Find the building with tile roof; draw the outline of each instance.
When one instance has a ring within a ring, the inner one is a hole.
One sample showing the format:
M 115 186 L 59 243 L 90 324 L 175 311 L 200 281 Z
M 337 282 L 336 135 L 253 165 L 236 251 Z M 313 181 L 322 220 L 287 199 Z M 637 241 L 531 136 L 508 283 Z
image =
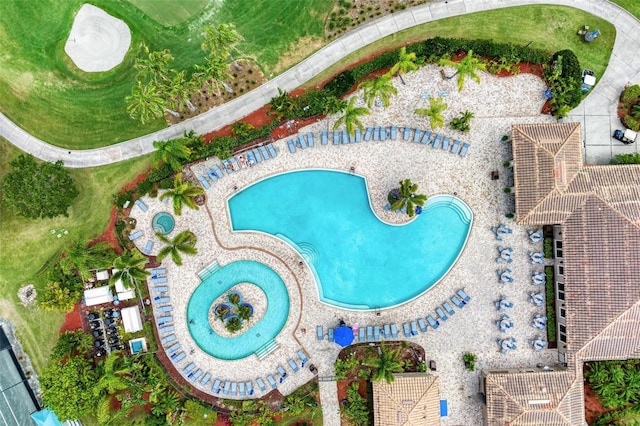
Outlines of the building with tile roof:
M 372 382 L 374 425 L 421 426 L 431 426 L 440 425 L 440 397 L 438 377 L 425 373 L 403 373 L 394 375 L 395 379 L 391 384 L 384 381 Z

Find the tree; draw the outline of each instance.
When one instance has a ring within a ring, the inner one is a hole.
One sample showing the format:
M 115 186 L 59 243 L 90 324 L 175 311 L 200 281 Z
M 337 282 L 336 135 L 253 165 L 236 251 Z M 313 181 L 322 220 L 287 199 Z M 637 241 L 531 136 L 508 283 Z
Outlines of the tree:
M 3 177 L 1 183 L 2 197 L 7 208 L 16 215 L 25 217 L 30 219 L 51 218 L 61 215 L 68 216 L 68 209 L 79 193 L 71 176 L 60 160 L 54 163 L 48 162 L 37 163 L 31 154 L 22 154 L 9 163 L 13 169 Z
M 170 76 L 172 71 L 169 64 L 175 59 L 168 49 L 160 51 L 150 51 L 147 45 L 143 43 L 142 47 L 146 57 L 137 57 L 133 66 L 138 71 L 137 78 L 138 82 L 147 83 L 156 88 L 161 89 L 165 89 L 170 86 L 171 78 Z
M 182 138 L 177 138 L 166 141 L 153 141 L 153 147 L 157 149 L 152 156 L 158 165 L 161 163 L 169 164 L 174 171 L 180 170 L 182 166 L 182 160 L 188 160 L 192 150 L 185 145 L 185 140 Z
M 114 283 L 121 280 L 124 287 L 127 288 L 137 287 L 138 281 L 146 280 L 149 272 L 143 268 L 147 261 L 145 257 L 137 251 L 127 251 L 121 256 L 115 259 L 114 264 L 114 269 L 116 269 L 111 276 L 110 282 Z
M 182 181 L 182 172 L 175 175 L 174 183 L 174 187 L 166 191 L 161 195 L 160 199 L 163 200 L 167 198 L 171 198 L 173 202 L 174 212 L 177 215 L 181 215 L 183 205 L 184 205 L 195 210 L 199 209 L 194 199 L 196 196 L 204 194 L 204 190 L 202 187 L 196 186 L 190 181 Z
M 376 79 L 369 79 L 362 82 L 358 85 L 358 89 L 362 89 L 364 99 L 368 107 L 372 107 L 376 98 L 380 98 L 386 109 L 389 106 L 391 97 L 397 94 L 397 89 L 393 84 L 390 74 L 386 74 Z
M 393 375 L 394 372 L 400 372 L 404 371 L 402 362 L 400 359 L 400 349 L 390 349 L 383 344 L 379 348 L 379 357 L 364 361 L 366 366 L 373 367 L 376 369 L 373 373 L 372 377 L 372 381 L 380 381 L 384 379 L 388 383 L 392 383 L 395 379 Z
M 81 418 L 92 411 L 95 407 L 95 399 L 92 392 L 93 387 L 97 378 L 91 360 L 79 355 L 60 359 L 52 359 L 39 377 L 43 392 L 42 396 L 43 404 L 55 412 L 61 421 L 77 419 Z
M 182 266 L 182 259 L 180 253 L 191 255 L 194 255 L 198 252 L 195 246 L 197 239 L 194 233 L 188 230 L 186 230 L 181 232 L 172 239 L 167 238 L 166 236 L 160 233 L 155 233 L 159 240 L 167 245 L 160 250 L 157 256 L 157 260 L 161 261 L 165 258 L 170 255 L 174 263 L 178 266 Z
M 347 402 L 346 406 L 341 406 L 341 410 L 344 415 L 349 418 L 352 424 L 359 426 L 364 426 L 370 424 L 369 417 L 369 412 L 366 399 L 359 394 L 358 386 L 359 387 L 357 382 L 351 384 L 347 390 Z
M 230 57 L 234 67 L 239 71 L 242 69 L 233 57 L 232 52 L 237 50 L 236 45 L 245 39 L 237 32 L 235 25 L 232 23 L 223 23 L 215 27 L 209 26 L 205 27 L 204 40 L 201 47 L 205 51 L 209 51 L 209 58 L 212 54 L 219 57 Z
M 132 89 L 132 93 L 124 99 L 127 105 L 127 111 L 132 119 L 136 120 L 139 119 L 143 125 L 162 116 L 164 110 L 165 100 L 160 94 L 156 86 L 148 84 L 138 81 L 136 85 Z
M 82 280 L 86 281 L 91 275 L 91 269 L 106 268 L 110 266 L 114 258 L 114 253 L 108 243 L 104 242 L 99 242 L 91 246 L 80 238 L 76 238 L 72 243 L 62 254 L 58 260 L 58 264 L 63 272 L 68 275 L 77 274 Z
M 184 110 L 184 106 L 187 106 L 191 112 L 195 112 L 196 108 L 191 101 L 191 92 L 197 90 L 195 82 L 192 80 L 186 80 L 185 71 L 178 72 L 175 72 L 170 82 L 169 89 L 169 103 L 171 107 L 181 111 Z
M 67 286 L 62 285 L 60 282 L 48 282 L 45 288 L 44 294 L 40 301 L 40 306 L 47 310 L 58 310 L 66 312 L 70 312 L 74 309 L 75 305 L 80 299 L 82 295 L 82 290 L 75 290 Z
M 72 355 L 84 355 L 91 349 L 93 344 L 91 336 L 80 329 L 75 331 L 69 331 L 65 332 L 60 335 L 56 344 L 52 350 L 51 358 L 62 359 Z
M 370 111 L 365 107 L 356 107 L 355 104 L 356 98 L 352 97 L 346 105 L 343 110 L 343 115 L 340 117 L 338 119 L 334 125 L 334 131 L 338 128 L 343 124 L 345 125 L 347 133 L 352 136 L 354 136 L 356 127 L 362 130 L 364 127 L 359 118 L 361 116 L 370 114 Z
M 460 117 L 456 117 L 451 120 L 450 125 L 452 129 L 458 130 L 464 132 L 468 132 L 470 129 L 470 122 L 474 115 L 471 111 L 465 110 L 464 112 L 460 112 Z
M 410 179 L 405 179 L 404 181 L 400 181 L 400 187 L 390 192 L 388 200 L 391 204 L 391 210 L 397 210 L 406 209 L 406 212 L 409 217 L 413 217 L 416 212 L 416 207 L 418 206 L 422 207 L 427 199 L 426 195 L 414 193 L 418 190 L 418 185 L 412 183 Z
M 486 64 L 476 57 L 473 56 L 473 51 L 469 50 L 468 54 L 459 62 L 455 62 L 443 57 L 439 62 L 440 65 L 453 67 L 457 70 L 452 76 L 446 77 L 450 79 L 457 75 L 457 83 L 459 92 L 463 90 L 466 78 L 471 78 L 478 83 L 480 82 L 480 78 L 477 72 L 486 69 Z
M 120 351 L 112 351 L 101 366 L 102 373 L 93 390 L 95 396 L 99 396 L 104 393 L 109 394 L 113 394 L 118 391 L 127 389 L 131 383 L 127 377 L 131 372 L 131 368 L 127 366 L 125 361 L 122 356 Z
M 444 126 L 444 117 L 443 112 L 449 107 L 442 98 L 429 98 L 430 108 L 423 108 L 415 109 L 414 112 L 415 114 L 425 116 L 429 118 L 432 129 L 436 129 Z
M 399 52 L 399 58 L 397 63 L 393 65 L 389 72 L 390 75 L 398 75 L 403 85 L 406 84 L 402 78 L 402 74 L 410 71 L 414 71 L 418 69 L 418 65 L 416 63 L 416 54 L 412 52 L 413 53 L 406 53 L 406 47 L 402 47 Z

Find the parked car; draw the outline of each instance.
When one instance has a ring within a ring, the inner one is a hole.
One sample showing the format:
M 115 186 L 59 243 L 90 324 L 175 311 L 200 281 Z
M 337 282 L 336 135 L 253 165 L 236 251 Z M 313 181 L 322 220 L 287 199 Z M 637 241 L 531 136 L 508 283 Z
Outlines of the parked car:
M 630 144 L 635 142 L 637 138 L 638 133 L 630 129 L 622 130 L 619 129 L 614 131 L 613 137 L 618 140 L 624 143 L 625 144 Z
M 585 68 L 582 72 L 582 84 L 581 89 L 583 94 L 587 93 L 596 83 L 595 72 L 591 70 Z

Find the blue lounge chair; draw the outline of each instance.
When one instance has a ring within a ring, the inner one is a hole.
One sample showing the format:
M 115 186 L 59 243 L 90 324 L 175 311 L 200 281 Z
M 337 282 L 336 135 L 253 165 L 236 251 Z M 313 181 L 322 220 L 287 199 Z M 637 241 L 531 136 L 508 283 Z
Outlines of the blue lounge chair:
M 259 388 L 262 392 L 266 392 L 266 386 L 262 378 L 258 377 L 256 380 L 256 382 Z
M 232 382 L 231 385 L 231 396 L 233 397 L 237 396 L 237 384 L 236 382 Z
M 231 163 L 233 169 L 236 170 L 240 170 L 241 168 L 241 167 L 235 157 L 233 157 L 233 156 L 229 158 L 229 162 Z
M 309 360 L 305 353 L 301 350 L 299 350 L 298 349 L 297 354 L 302 363 L 301 367 L 305 367 L 303 366 L 308 363 Z
M 161 344 L 164 345 L 165 345 L 170 342 L 176 339 L 175 335 L 173 334 L 167 336 L 162 339 L 161 340 Z
M 213 168 L 215 174 L 219 179 L 225 176 L 221 170 L 218 165 L 215 165 L 211 168 Z
M 259 163 L 262 161 L 262 157 L 259 150 L 257 148 L 253 148 L 252 151 L 255 157 L 256 162 Z
M 394 339 L 398 338 L 398 333 L 397 328 L 395 323 L 393 324 L 391 324 L 391 332 L 392 336 Z
M 234 172 L 234 170 L 231 164 L 228 159 L 225 159 L 221 160 L 223 167 L 226 173 L 229 174 L 233 172 Z
M 245 383 L 243 382 L 241 382 L 238 384 L 239 388 L 239 397 L 244 397 L 245 395 Z
M 160 330 L 158 330 L 160 334 L 164 334 L 163 335 L 171 332 L 174 331 L 174 326 L 170 325 L 169 326 L 165 326 L 158 329 Z
M 168 290 L 168 287 L 164 286 L 158 286 L 154 288 L 154 293 L 157 294 L 158 294 L 169 291 Z
M 391 337 L 390 325 L 389 324 L 385 324 L 384 327 L 384 336 L 386 339 L 390 339 Z
M 472 299 L 465 293 L 463 289 L 459 289 L 461 290 L 458 290 L 457 294 L 462 300 L 464 304 L 465 304 Z
M 135 200 L 135 205 L 139 207 L 142 212 L 146 212 L 148 208 L 144 202 L 143 203 L 140 199 L 136 199 L 138 200 Z
M 268 144 L 267 147 L 268 150 L 271 157 L 271 158 L 275 158 L 277 156 L 277 152 L 272 144 Z
M 445 136 L 442 142 L 442 150 L 448 151 L 450 146 L 450 138 L 449 136 Z
M 223 391 L 223 395 L 226 396 L 229 394 L 229 390 L 231 386 L 231 382 L 230 381 L 226 381 L 224 387 Z
M 168 283 L 168 278 L 166 277 L 158 277 L 156 278 L 152 278 L 152 283 L 155 285 Z
M 318 341 L 322 341 L 324 338 L 323 327 L 321 326 L 317 326 L 317 339 Z
M 349 138 L 348 142 L 351 143 L 355 143 L 355 130 L 353 135 L 349 134 L 348 135 L 348 140 Z
M 411 337 L 411 333 L 409 324 L 408 323 L 404 323 L 403 326 L 404 334 L 406 338 L 407 338 Z
M 202 374 L 202 372 L 199 368 L 198 370 L 192 373 L 190 373 L 188 377 L 189 379 L 192 383 L 195 382 Z
M 306 146 L 306 141 L 302 135 L 298 135 L 295 143 L 298 148 L 304 149 L 308 146 Z
M 211 378 L 211 374 L 207 372 L 199 383 L 201 387 L 204 387 L 208 383 Z
M 157 276 L 161 275 L 165 275 L 166 273 L 166 268 L 155 268 L 150 270 L 152 274 Z
M 364 342 L 366 340 L 365 337 L 365 328 L 363 327 L 362 326 L 359 330 L 359 340 L 360 342 Z
M 220 386 L 221 382 L 219 379 L 215 379 L 213 384 L 212 387 L 212 392 L 215 394 L 220 393 Z
M 448 314 L 449 316 L 453 316 L 455 313 L 455 312 L 449 304 L 448 302 L 444 302 L 443 305 L 443 306 L 445 310 Z
M 459 154 L 461 157 L 465 157 L 468 150 L 470 146 L 468 143 L 463 143 L 463 144 L 460 150 Z
M 157 297 L 153 299 L 159 304 L 165 304 L 170 303 L 170 298 L 168 297 Z
M 380 127 L 374 127 L 373 136 L 373 140 L 376 141 L 380 140 Z
M 361 130 L 360 128 L 357 128 L 355 132 L 355 142 L 358 143 L 362 141 L 362 137 Z
M 170 305 L 164 305 L 166 306 L 162 306 L 158 307 L 158 311 L 164 313 L 171 312 L 172 310 L 172 306 Z
M 432 132 L 428 130 L 427 129 L 424 133 L 423 137 L 421 139 L 421 144 L 427 144 L 429 141 L 432 135 Z
M 440 325 L 438 321 L 434 319 L 431 315 L 430 315 L 426 317 L 427 321 L 434 331 L 435 330 L 440 326 Z
M 386 140 L 388 135 L 388 131 L 386 127 L 380 127 L 380 139 L 381 141 L 385 141 Z
M 329 328 L 328 331 L 328 341 L 331 343 L 335 342 L 334 341 L 334 330 L 333 328 Z
M 288 376 L 286 372 L 282 366 L 277 366 L 276 369 L 280 375 L 281 379 L 280 382 L 282 383 Z
M 195 364 L 192 362 L 186 366 L 182 371 L 183 374 L 187 374 L 188 373 L 195 368 Z
M 390 131 L 390 139 L 392 140 L 396 140 L 397 138 L 397 127 L 396 125 L 392 125 Z
M 346 130 L 343 130 L 341 134 L 341 143 L 344 144 L 348 144 L 349 142 L 349 136 Z
M 418 335 L 418 331 L 416 321 L 411 321 L 411 332 L 412 336 L 414 336 Z
M 403 132 L 403 139 L 404 141 L 408 141 L 410 137 L 410 135 L 412 128 L 410 127 L 404 127 Z
M 309 132 L 308 134 L 307 132 L 307 136 L 308 146 L 310 147 L 314 147 L 314 138 L 313 133 Z
M 414 137 L 413 138 L 413 142 L 415 143 L 419 143 L 421 139 L 422 130 L 418 129 L 415 129 Z
M 418 320 L 418 324 L 420 328 L 420 330 L 424 333 L 426 333 L 428 329 L 427 328 L 426 324 L 423 318 L 419 318 Z
M 374 339 L 373 332 L 373 327 L 371 326 L 367 326 L 367 339 L 368 341 L 372 341 Z
M 204 189 L 209 189 L 210 187 L 210 185 L 205 176 L 198 176 L 198 180 L 199 180 Z
M 180 347 L 180 345 L 179 343 L 175 343 L 167 349 L 166 348 L 166 353 L 173 353 L 177 351 Z
M 299 367 L 297 365 L 293 360 L 294 359 L 289 359 L 288 362 L 289 365 L 292 369 L 294 373 L 297 373 L 299 371 Z
M 364 137 L 364 141 L 368 141 L 371 139 L 373 131 L 373 128 L 371 127 L 367 127 Z
M 296 151 L 295 144 L 294 146 L 293 140 L 289 140 L 288 142 L 288 146 L 291 153 L 295 153 Z
M 448 320 L 448 316 L 446 315 L 440 307 L 438 307 L 437 309 L 436 307 L 436 312 L 440 318 L 444 321 Z
M 186 357 L 185 353 L 183 352 L 179 352 L 181 353 L 177 354 L 175 358 L 172 358 L 172 362 L 175 364 L 176 364 Z
M 141 229 L 130 234 L 129 237 L 130 241 L 134 241 L 134 240 L 143 236 L 144 234 L 144 233 Z
M 247 381 L 245 384 L 246 386 L 247 394 L 248 396 L 252 396 L 254 394 L 254 390 L 251 381 Z
M 266 160 L 270 158 L 270 156 L 265 146 L 260 146 L 259 149 L 263 158 Z
M 381 340 L 380 335 L 380 327 L 376 325 L 375 327 L 374 325 L 374 339 L 375 341 L 379 341 Z
M 328 132 L 326 131 L 322 131 L 321 134 L 321 144 L 323 145 L 327 145 L 328 143 Z
M 153 248 L 154 242 L 150 240 L 148 240 L 143 251 L 143 253 L 148 256 Z
M 456 154 L 458 154 L 459 149 L 460 145 L 460 141 L 458 140 L 454 140 L 451 149 L 451 153 Z
M 210 168 L 206 170 L 206 172 L 209 177 L 212 181 L 212 182 L 216 182 L 218 179 L 218 177 L 212 168 Z
M 438 134 L 435 138 L 433 148 L 437 149 L 440 148 L 441 143 L 442 139 L 442 135 Z
M 272 388 L 272 389 L 276 389 L 277 385 L 275 380 L 274 379 L 271 375 L 266 375 L 267 379 Z
M 340 143 L 340 131 L 336 130 L 334 130 L 333 135 L 333 144 L 335 145 L 339 145 Z

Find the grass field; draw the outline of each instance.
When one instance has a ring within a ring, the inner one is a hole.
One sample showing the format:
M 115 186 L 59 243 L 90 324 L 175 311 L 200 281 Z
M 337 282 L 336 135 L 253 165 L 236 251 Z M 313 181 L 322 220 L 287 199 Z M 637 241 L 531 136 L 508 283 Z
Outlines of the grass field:
M 88 149 L 112 144 L 158 130 L 165 126 L 164 120 L 157 120 L 144 126 L 128 117 L 124 100 L 134 83 L 135 73 L 132 66 L 143 42 L 153 50 L 169 49 L 175 57 L 173 68 L 191 71 L 196 63 L 204 63 L 204 52 L 200 49 L 202 28 L 207 24 L 233 22 L 246 40 L 238 46 L 244 56 L 255 58 L 267 75 L 290 66 L 321 46 L 322 26 L 332 2 L 322 0 L 283 0 L 276 2 L 247 2 L 240 0 L 210 1 L 205 9 L 187 22 L 173 27 L 163 27 L 129 2 L 98 0 L 92 3 L 126 22 L 132 31 L 132 45 L 123 63 L 106 73 L 86 73 L 79 70 L 64 53 L 64 46 L 76 12 L 85 0 L 42 0 L 37 2 L 3 1 L 0 22 L 0 111 L 26 130 L 39 138 L 59 146 L 71 149 Z M 177 2 L 162 1 L 166 15 L 174 9 L 167 9 Z
M 70 170 L 79 190 L 80 194 L 70 210 L 68 218 L 63 217 L 35 221 L 13 216 L 0 204 L 0 227 L 3 231 L 2 240 L 2 256 L 0 256 L 0 316 L 10 319 L 15 324 L 22 343 L 37 369 L 45 364 L 50 349 L 56 341 L 59 328 L 64 318 L 62 314 L 36 308 L 24 309 L 17 298 L 17 289 L 29 283 L 34 283 L 38 292 L 44 288 L 46 276 L 39 273 L 40 268 L 53 256 L 72 241 L 72 237 L 79 236 L 89 240 L 103 233 L 108 223 L 112 205 L 112 196 L 119 188 L 149 167 L 151 163 L 148 156 L 142 158 L 99 168 Z M 4 139 L 0 138 L 0 170 L 8 170 L 10 161 L 21 153 Z M 63 229 L 67 229 L 69 234 L 59 239 L 50 233 L 50 229 Z
M 640 19 L 640 1 L 636 0 L 611 0 L 612 2 L 617 4 L 621 7 L 625 9 L 635 16 L 636 18 Z
M 172 0 L 128 0 L 135 6 L 152 19 L 161 25 L 166 26 L 174 26 L 183 23 L 204 9 L 211 0 L 182 0 L 178 1 Z
M 608 64 L 615 39 L 615 28 L 607 21 L 574 8 L 543 5 L 506 8 L 449 18 L 422 25 L 397 33 L 382 40 L 374 45 L 368 46 L 356 52 L 307 83 L 307 87 L 313 87 L 350 64 L 377 52 L 399 46 L 409 41 L 419 40 L 438 36 L 455 38 L 456 37 L 472 39 L 478 38 L 491 39 L 502 42 L 510 42 L 525 45 L 532 41 L 531 46 L 551 52 L 566 49 L 573 50 L 583 67 L 595 70 L 597 77 L 602 76 Z M 601 30 L 601 36 L 591 43 L 585 42 L 582 37 L 577 35 L 577 30 L 586 24 Z

